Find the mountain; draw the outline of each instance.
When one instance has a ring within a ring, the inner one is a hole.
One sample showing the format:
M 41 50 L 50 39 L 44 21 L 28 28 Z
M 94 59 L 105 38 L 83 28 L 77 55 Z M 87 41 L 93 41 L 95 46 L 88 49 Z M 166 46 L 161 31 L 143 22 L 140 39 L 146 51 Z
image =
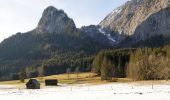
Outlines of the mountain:
M 75 30 L 76 30 L 76 28 L 75 24 L 73 20 L 67 16 L 67 15 L 63 10 L 59 10 L 53 7 L 54 6 L 50 6 L 44 10 L 42 17 L 40 20 L 36 29 L 36 33 L 38 34 L 45 33 L 52 33 L 59 34 L 67 32 L 65 31 L 69 31 L 71 32 Z
M 80 29 L 80 31 L 87 35 L 89 37 L 93 38 L 93 40 L 100 43 L 101 44 L 106 45 L 110 46 L 109 45 L 113 47 L 117 47 L 118 41 L 117 42 L 116 38 L 117 40 L 116 35 L 110 34 L 112 33 L 108 31 L 103 29 L 99 26 L 93 25 L 89 25 L 91 26 L 85 26 Z
M 125 3 L 125 4 L 120 7 L 119 7 L 109 14 L 99 25 L 100 26 L 105 29 L 107 29 L 115 32 L 123 37 L 130 36 L 131 37 L 137 41 L 144 40 L 153 36 L 159 35 L 168 36 L 170 35 L 170 27 L 169 29 L 170 24 L 169 19 L 170 21 L 170 4 L 169 0 L 132 0 Z M 122 38 L 122 39 L 123 40 L 125 38 Z
M 123 5 L 119 7 L 112 12 L 98 25 L 91 25 L 77 28 L 74 22 L 63 10 L 59 10 L 52 6 L 47 7 L 44 11 L 40 20 L 36 28 L 28 32 L 24 33 L 18 33 L 6 39 L 0 43 L 0 80 L 4 80 L 19 79 L 20 71 L 26 70 L 28 77 L 35 77 L 45 75 L 50 75 L 55 74 L 66 73 L 68 70 L 73 72 L 78 70 L 79 71 L 90 71 L 91 69 L 92 62 L 96 53 L 102 49 L 119 48 L 126 48 L 153 47 L 160 47 L 170 44 L 170 4 L 169 0 L 132 0 L 127 2 Z
M 36 28 L 31 31 L 24 33 L 18 33 L 4 40 L 0 45 L 0 80 L 19 79 L 19 75 L 20 71 L 24 69 L 27 71 L 28 77 L 35 77 L 39 76 L 42 71 L 40 73 L 39 69 L 44 69 L 43 70 L 43 75 L 50 75 L 54 74 L 65 73 L 69 67 L 69 69 L 74 72 L 78 67 L 80 71 L 89 71 L 93 57 L 93 55 L 102 49 L 107 48 L 111 48 L 116 46 L 116 41 L 112 40 L 111 36 L 106 36 L 103 30 L 98 27 L 94 26 L 94 27 L 90 33 L 91 26 L 86 27 L 80 29 L 76 28 L 74 21 L 70 18 L 67 15 L 63 10 L 59 10 L 54 7 L 50 6 L 45 9 L 39 22 Z

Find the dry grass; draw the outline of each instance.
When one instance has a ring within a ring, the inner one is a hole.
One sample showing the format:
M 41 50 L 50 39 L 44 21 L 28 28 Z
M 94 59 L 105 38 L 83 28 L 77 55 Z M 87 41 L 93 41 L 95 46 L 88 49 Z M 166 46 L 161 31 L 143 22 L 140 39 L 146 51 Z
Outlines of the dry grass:
M 140 86 L 141 85 L 169 85 L 170 83 L 170 81 L 164 80 L 144 80 L 142 81 L 134 81 L 133 83 Z
M 86 73 L 79 73 L 77 78 L 77 74 L 75 73 L 73 73 L 69 74 L 69 77 L 68 76 L 68 74 L 50 75 L 52 76 L 41 77 L 35 78 L 40 81 L 41 85 L 44 86 L 44 83 L 45 79 L 56 79 L 60 82 L 58 83 L 67 84 L 89 84 L 93 85 L 100 84 L 106 84 L 112 82 L 129 82 L 132 80 L 125 78 L 113 78 L 113 80 L 109 82 L 107 81 L 101 81 L 101 79 L 98 75 L 97 77 L 96 74 L 88 72 Z M 0 82 L 0 85 L 16 85 L 22 87 L 20 86 L 25 86 L 25 84 L 28 80 L 27 78 L 25 81 L 25 83 L 22 83 L 18 80 L 16 81 L 10 81 Z
M 68 74 L 53 75 L 51 76 L 43 77 L 43 80 L 48 79 L 58 79 L 59 81 L 59 83 L 66 84 L 82 84 L 89 83 L 94 84 L 92 83 L 97 84 L 99 84 L 103 82 L 99 79 L 101 78 L 95 75 L 97 74 L 91 73 L 79 73 L 78 75 L 75 73 L 71 73 L 71 75 L 70 73 L 68 77 Z
M 92 73 L 79 73 L 77 78 L 77 74 L 76 73 L 72 73 L 71 75 L 70 73 L 68 78 L 68 74 L 53 75 L 44 77 L 40 77 L 36 78 L 40 82 L 42 87 L 46 84 L 44 84 L 45 79 L 56 79 L 60 82 L 58 83 L 65 84 L 69 84 L 73 85 L 78 84 L 88 84 L 92 85 L 107 84 L 113 82 L 120 83 L 124 83 L 140 85 L 151 85 L 155 84 L 153 85 L 160 84 L 169 84 L 170 82 L 168 81 L 163 80 L 147 81 L 132 81 L 131 79 L 125 78 L 113 78 L 112 81 L 101 81 L 101 79 L 98 75 L 97 77 L 96 74 Z M 24 83 L 21 83 L 19 80 L 15 81 L 8 81 L 0 82 L 0 85 L 13 85 L 19 88 L 25 88 L 25 84 L 28 80 L 27 78 Z

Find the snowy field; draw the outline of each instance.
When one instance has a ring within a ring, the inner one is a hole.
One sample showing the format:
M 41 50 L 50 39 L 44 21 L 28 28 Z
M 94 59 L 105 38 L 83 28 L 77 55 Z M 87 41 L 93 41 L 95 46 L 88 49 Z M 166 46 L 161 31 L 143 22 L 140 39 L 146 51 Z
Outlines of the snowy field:
M 0 85 L 0 100 L 170 100 L 170 84 L 168 85 L 169 84 L 154 85 L 153 89 L 152 86 L 153 85 L 144 85 L 133 83 L 130 84 L 126 83 L 110 83 L 112 84 L 98 85 L 88 85 L 86 84 L 70 86 L 72 85 L 61 85 L 57 87 L 43 87 L 43 88 L 39 90 L 35 90 L 19 89 L 14 86 Z

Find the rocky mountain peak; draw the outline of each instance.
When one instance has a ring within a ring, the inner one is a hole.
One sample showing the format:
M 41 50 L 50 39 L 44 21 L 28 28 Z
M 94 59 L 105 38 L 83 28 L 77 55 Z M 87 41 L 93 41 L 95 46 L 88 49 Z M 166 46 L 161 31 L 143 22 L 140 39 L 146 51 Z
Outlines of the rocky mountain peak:
M 59 34 L 63 33 L 76 29 L 76 28 L 75 24 L 73 20 L 67 16 L 67 15 L 63 10 L 59 10 L 52 6 L 48 6 L 50 7 L 47 7 L 44 11 L 40 20 L 36 29 L 36 33 L 40 34 L 43 33 L 52 33 Z
M 104 28 L 111 30 L 120 34 L 131 36 L 135 35 L 137 38 L 144 39 L 148 37 L 148 35 L 149 33 L 149 36 L 153 36 L 156 34 L 166 34 L 170 31 L 167 30 L 170 30 L 167 26 L 169 26 L 170 25 L 169 18 L 170 18 L 167 9 L 168 8 L 170 7 L 170 0 L 133 0 L 129 1 L 108 15 L 99 25 Z M 157 29 L 156 31 L 154 30 Z M 145 27 L 146 26 L 148 27 Z

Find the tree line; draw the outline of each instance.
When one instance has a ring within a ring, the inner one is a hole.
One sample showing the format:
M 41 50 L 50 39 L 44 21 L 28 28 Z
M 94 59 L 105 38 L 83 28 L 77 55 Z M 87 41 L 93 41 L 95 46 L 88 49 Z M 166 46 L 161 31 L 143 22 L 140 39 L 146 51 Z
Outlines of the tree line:
M 98 53 L 95 58 L 92 65 L 92 71 L 100 75 L 102 80 L 110 80 L 113 78 L 111 77 L 121 78 L 119 77 L 123 78 L 127 77 L 132 79 L 135 80 L 148 80 L 165 79 L 169 79 L 170 77 L 170 46 L 163 46 L 165 47 L 153 48 L 147 48 L 147 47 L 131 49 L 117 49 L 103 50 Z

